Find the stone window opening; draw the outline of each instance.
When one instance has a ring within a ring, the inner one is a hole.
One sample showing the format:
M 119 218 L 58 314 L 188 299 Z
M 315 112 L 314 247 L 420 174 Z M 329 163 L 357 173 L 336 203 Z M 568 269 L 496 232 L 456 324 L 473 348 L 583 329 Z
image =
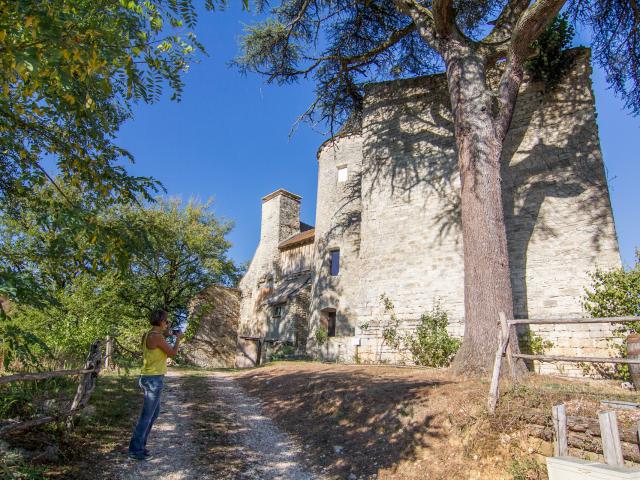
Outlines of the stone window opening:
M 346 165 L 342 165 L 337 167 L 337 182 L 339 183 L 343 183 L 347 181 L 348 177 L 348 168 Z
M 284 311 L 284 304 L 277 304 L 273 306 L 273 310 L 272 314 L 273 318 L 282 318 Z
M 329 268 L 331 276 L 338 276 L 340 269 L 340 249 L 334 249 L 330 251 Z
M 322 313 L 321 320 L 323 325 L 327 331 L 327 337 L 336 337 L 336 323 L 337 313 L 336 309 L 332 308 L 322 309 Z

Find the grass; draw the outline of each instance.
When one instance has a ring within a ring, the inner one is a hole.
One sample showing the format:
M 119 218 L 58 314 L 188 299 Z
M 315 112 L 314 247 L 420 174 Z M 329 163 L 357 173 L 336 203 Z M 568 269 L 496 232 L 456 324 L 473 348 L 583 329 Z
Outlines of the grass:
M 54 478 L 87 479 L 102 478 L 107 463 L 112 462 L 113 453 L 120 455 L 126 449 L 132 429 L 142 403 L 142 396 L 136 379 L 140 369 L 131 369 L 121 374 L 110 372 L 101 372 L 88 407 L 82 414 L 75 417 L 73 429 L 68 430 L 60 423 L 53 423 L 5 438 L 10 447 L 8 455 L 0 449 L 0 479 L 35 480 Z M 196 417 L 195 428 L 199 438 L 203 439 L 203 450 L 226 459 L 228 468 L 237 472 L 242 462 L 231 455 L 232 447 L 224 444 L 220 429 L 212 430 L 212 425 L 222 425 L 225 420 L 221 419 L 214 410 L 205 408 L 210 402 L 206 389 L 202 389 L 202 378 L 208 375 L 211 370 L 179 367 L 172 369 L 181 371 L 186 396 Z M 45 399 L 58 398 L 60 406 L 66 406 L 72 400 L 77 384 L 75 379 L 65 379 L 56 383 L 32 382 L 16 383 L 12 390 L 11 401 L 2 396 L 0 407 L 11 414 L 0 418 L 26 418 L 42 414 L 41 406 Z M 48 449 L 55 448 L 55 459 L 32 459 Z M 11 390 L 5 388 L 2 394 Z
M 18 434 L 9 436 L 5 440 L 10 446 L 9 453 L 0 457 L 0 478 L 15 479 L 72 478 L 97 478 L 99 474 L 99 464 L 102 457 L 109 453 L 122 448 L 128 440 L 135 417 L 142 401 L 135 375 L 126 375 L 104 374 L 99 377 L 87 411 L 75 418 L 75 427 L 69 431 L 59 423 L 53 423 Z M 57 389 L 47 389 L 43 386 L 33 387 L 13 387 L 19 394 L 14 395 L 14 401 L 7 410 L 13 412 L 38 413 L 36 406 L 55 393 L 63 406 L 72 398 L 76 386 L 75 382 L 70 381 Z M 48 449 L 57 452 L 45 460 L 42 453 Z
M 531 458 L 514 458 L 509 464 L 507 468 L 508 472 L 512 477 L 513 480 L 547 480 L 546 467 L 535 460 Z
M 14 382 L 7 384 L 0 385 L 0 419 L 5 418 L 27 418 L 41 411 L 44 406 L 45 399 L 53 399 L 58 400 L 72 394 L 76 384 L 71 378 L 54 378 L 46 380 L 22 382 Z

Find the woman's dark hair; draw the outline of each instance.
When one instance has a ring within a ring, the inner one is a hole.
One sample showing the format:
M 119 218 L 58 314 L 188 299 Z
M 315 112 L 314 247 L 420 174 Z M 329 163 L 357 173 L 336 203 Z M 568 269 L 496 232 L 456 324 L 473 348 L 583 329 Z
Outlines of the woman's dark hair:
M 164 319 L 165 321 L 168 317 L 168 312 L 165 310 L 161 309 L 157 309 L 153 311 L 152 311 L 149 318 L 150 324 L 154 326 L 159 326 Z

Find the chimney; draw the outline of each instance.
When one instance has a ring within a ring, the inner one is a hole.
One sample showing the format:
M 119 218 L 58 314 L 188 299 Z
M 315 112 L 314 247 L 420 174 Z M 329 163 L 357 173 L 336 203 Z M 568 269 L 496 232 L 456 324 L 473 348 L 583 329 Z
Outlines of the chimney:
M 279 243 L 293 235 L 300 232 L 300 203 L 301 197 L 282 189 L 278 190 L 266 196 L 262 200 L 261 243 L 276 249 Z

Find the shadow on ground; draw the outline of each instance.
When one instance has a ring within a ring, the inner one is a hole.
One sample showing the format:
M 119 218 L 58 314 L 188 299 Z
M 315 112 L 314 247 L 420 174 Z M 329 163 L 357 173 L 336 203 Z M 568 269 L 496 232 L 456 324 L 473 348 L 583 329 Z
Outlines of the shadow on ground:
M 281 427 L 299 439 L 308 460 L 328 474 L 346 478 L 351 473 L 370 476 L 384 469 L 392 469 L 402 460 L 415 460 L 417 450 L 428 446 L 432 440 L 439 439 L 445 434 L 425 408 L 434 394 L 435 388 L 452 382 L 431 378 L 427 380 L 400 378 L 361 372 L 356 367 L 336 370 L 332 365 L 318 371 L 294 371 L 273 375 L 273 371 L 259 370 L 244 375 L 238 379 L 247 393 L 261 400 L 263 409 Z

